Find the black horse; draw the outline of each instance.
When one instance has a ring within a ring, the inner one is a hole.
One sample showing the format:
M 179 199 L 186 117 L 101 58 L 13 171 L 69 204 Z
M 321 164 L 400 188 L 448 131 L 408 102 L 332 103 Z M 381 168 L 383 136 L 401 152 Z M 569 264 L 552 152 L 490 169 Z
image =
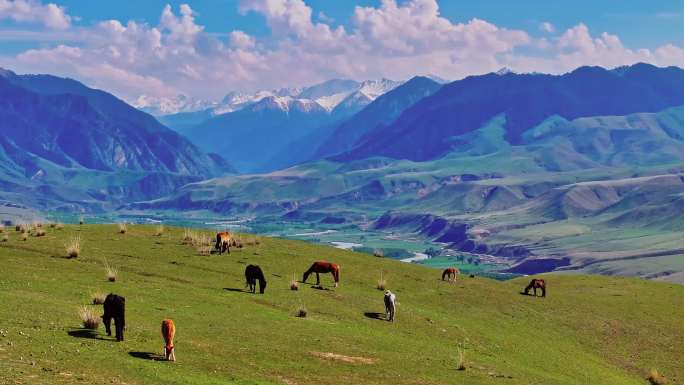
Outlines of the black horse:
M 111 337 L 111 332 L 110 323 L 112 318 L 114 319 L 116 340 L 119 341 L 124 341 L 125 315 L 125 298 L 111 293 L 106 298 L 103 305 L 104 309 L 104 315 L 102 316 L 105 326 L 107 335 Z
M 256 280 L 259 280 L 259 285 L 260 293 L 263 294 L 265 290 L 267 282 L 261 269 L 258 265 L 251 265 L 251 264 L 246 267 L 245 271 L 246 285 L 249 286 L 249 290 L 253 293 L 257 292 L 256 291 Z

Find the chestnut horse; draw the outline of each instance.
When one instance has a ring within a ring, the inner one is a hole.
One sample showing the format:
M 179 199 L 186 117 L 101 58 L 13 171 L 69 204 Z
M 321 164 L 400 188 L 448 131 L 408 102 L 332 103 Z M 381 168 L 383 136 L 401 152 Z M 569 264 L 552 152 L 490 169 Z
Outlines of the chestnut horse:
M 450 283 L 451 282 L 455 281 L 456 277 L 456 276 L 460 274 L 460 272 L 458 268 L 451 267 L 444 270 L 442 276 L 442 280 L 444 281 L 446 277 Z
M 336 264 L 331 263 L 324 261 L 318 261 L 313 263 L 309 269 L 304 273 L 302 282 L 305 283 L 311 273 L 316 273 L 316 277 L 317 281 L 315 285 L 320 286 L 320 280 L 319 273 L 331 273 L 334 279 L 335 283 L 335 287 L 337 287 L 339 282 L 339 275 L 340 267 Z
M 165 344 L 163 348 L 163 354 L 166 360 L 174 361 L 176 360 L 174 347 L 175 327 L 173 320 L 169 319 L 162 320 L 161 328 L 162 334 Z
M 545 297 L 546 293 L 546 287 L 545 280 L 543 279 L 532 279 L 527 287 L 525 288 L 524 293 L 525 295 L 529 295 L 530 288 L 534 290 L 534 296 L 537 296 L 537 288 L 541 289 L 542 293 L 542 297 Z
M 226 251 L 230 254 L 230 244 L 232 236 L 233 235 L 229 232 L 221 232 L 216 234 L 216 240 L 215 249 L 219 251 L 220 253 L 221 254 Z

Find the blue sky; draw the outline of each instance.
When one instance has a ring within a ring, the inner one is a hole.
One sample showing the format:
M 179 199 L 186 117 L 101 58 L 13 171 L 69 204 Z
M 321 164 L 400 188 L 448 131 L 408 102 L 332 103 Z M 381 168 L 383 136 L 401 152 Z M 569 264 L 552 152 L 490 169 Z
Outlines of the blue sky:
M 218 98 L 230 91 L 306 85 L 334 77 L 362 79 L 382 77 L 403 79 L 420 74 L 432 74 L 452 80 L 505 67 L 520 71 L 564 72 L 581 65 L 600 65 L 609 67 L 643 61 L 659 65 L 684 65 L 684 1 L 546 1 L 384 0 L 220 0 L 170 1 L 0 0 L 0 65 L 21 72 L 47 72 L 79 79 L 90 85 L 107 89 L 129 100 L 144 94 L 160 97 L 181 94 L 206 98 Z

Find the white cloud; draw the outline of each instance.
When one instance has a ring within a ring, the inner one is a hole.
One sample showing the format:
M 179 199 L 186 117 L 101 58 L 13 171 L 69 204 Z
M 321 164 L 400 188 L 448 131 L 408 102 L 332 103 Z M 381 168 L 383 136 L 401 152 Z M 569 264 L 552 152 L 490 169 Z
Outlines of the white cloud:
M 544 32 L 549 33 L 554 33 L 556 29 L 555 27 L 552 23 L 548 22 L 543 22 L 539 25 L 539 29 Z
M 66 29 L 71 26 L 72 16 L 66 14 L 65 9 L 53 3 L 49 3 L 44 6 L 40 1 L 34 0 L 0 0 L 0 20 L 5 19 L 11 19 L 18 22 L 33 22 L 42 24 L 48 28 L 60 30 Z
M 94 86 L 109 90 L 128 100 L 135 100 L 141 93 L 153 96 L 172 96 L 176 94 L 218 98 L 230 91 L 306 85 L 335 77 L 363 79 L 384 77 L 403 80 L 417 74 L 431 74 L 450 79 L 489 72 L 505 66 L 521 72 L 537 71 L 555 73 L 565 72 L 582 65 L 598 65 L 610 67 L 642 61 L 660 65 L 684 65 L 684 49 L 670 44 L 654 49 L 632 49 L 625 46 L 617 35 L 606 33 L 593 35 L 585 24 L 580 23 L 564 31 L 555 32 L 550 23 L 538 38 L 524 31 L 505 28 L 481 19 L 456 22 L 441 16 L 436 0 L 383 0 L 378 7 L 356 7 L 349 27 L 334 26 L 319 14 L 314 21 L 312 9 L 302 0 L 241 0 L 240 12 L 256 12 L 263 15 L 272 32 L 270 36 L 258 38 L 238 29 L 228 33 L 208 33 L 191 7 L 186 3 L 175 9 L 169 6 L 162 8 L 158 24 L 154 25 L 133 21 L 106 20 L 89 27 L 71 27 L 58 33 L 78 35 L 78 45 L 61 44 L 55 47 L 29 50 L 13 56 L 0 57 L 0 64 L 20 72 L 42 72 L 74 77 Z M 8 15 L 7 0 L 0 0 L 0 15 Z M 20 6 L 43 6 L 39 3 L 23 1 Z

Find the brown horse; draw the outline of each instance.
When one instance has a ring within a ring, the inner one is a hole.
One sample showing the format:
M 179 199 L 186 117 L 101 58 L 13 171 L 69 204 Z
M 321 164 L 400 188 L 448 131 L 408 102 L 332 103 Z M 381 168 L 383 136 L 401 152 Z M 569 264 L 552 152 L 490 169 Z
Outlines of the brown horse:
M 219 251 L 220 253 L 221 254 L 227 251 L 229 255 L 230 254 L 230 250 L 232 235 L 230 232 L 221 232 L 216 234 L 216 240 L 215 249 Z
M 444 281 L 446 277 L 450 283 L 451 282 L 455 281 L 457 275 L 460 275 L 460 272 L 458 268 L 451 267 L 444 270 L 442 276 L 442 280 Z
M 169 319 L 162 320 L 161 328 L 162 334 L 165 344 L 163 348 L 163 353 L 166 360 L 174 361 L 176 360 L 175 355 L 174 343 L 175 331 L 175 326 L 173 320 Z
M 537 296 L 537 288 L 541 289 L 542 293 L 542 297 L 545 297 L 546 293 L 546 287 L 545 280 L 543 279 L 532 279 L 527 287 L 525 288 L 524 293 L 525 295 L 529 295 L 530 288 L 534 290 L 534 296 Z
M 335 287 L 337 287 L 339 283 L 339 275 L 340 267 L 336 264 L 331 263 L 324 261 L 318 261 L 313 263 L 309 269 L 304 273 L 302 282 L 305 283 L 311 273 L 316 273 L 316 277 L 317 281 L 315 285 L 320 286 L 320 280 L 319 273 L 331 273 L 334 279 L 335 283 Z

